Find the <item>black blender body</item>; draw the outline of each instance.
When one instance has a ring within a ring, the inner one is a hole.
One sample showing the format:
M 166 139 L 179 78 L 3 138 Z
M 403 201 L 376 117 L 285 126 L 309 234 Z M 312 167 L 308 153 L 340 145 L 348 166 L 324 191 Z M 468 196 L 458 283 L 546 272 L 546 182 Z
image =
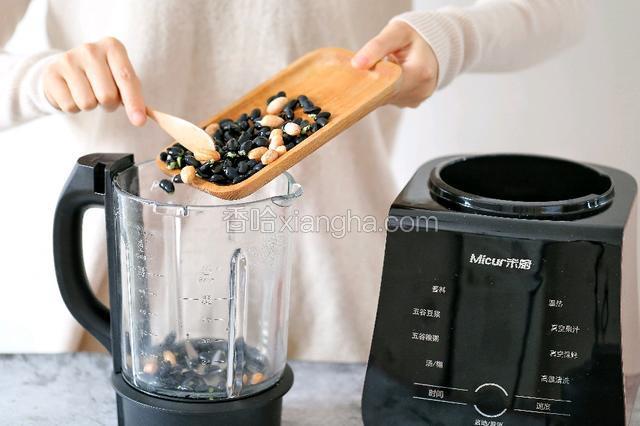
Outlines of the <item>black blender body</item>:
M 92 154 L 79 158 L 62 193 L 55 212 L 54 229 L 54 256 L 57 279 L 64 302 L 75 318 L 111 353 L 113 360 L 112 383 L 116 392 L 118 425 L 178 425 L 193 426 L 216 425 L 280 425 L 282 397 L 293 385 L 293 373 L 287 365 L 278 382 L 266 390 L 252 395 L 225 400 L 188 400 L 149 393 L 137 388 L 124 377 L 122 361 L 127 340 L 123 338 L 123 288 L 121 262 L 123 254 L 119 248 L 114 188 L 114 178 L 125 170 L 135 170 L 128 174 L 134 181 L 129 183 L 132 189 L 137 185 L 133 154 Z M 84 212 L 90 207 L 103 207 L 106 217 L 110 308 L 105 307 L 94 295 L 89 285 L 83 263 L 82 244 L 82 223 Z
M 362 402 L 363 419 L 369 425 L 627 425 L 638 385 L 639 332 L 637 286 L 635 271 L 635 181 L 627 174 L 611 168 L 586 166 L 552 158 L 523 155 L 492 155 L 440 158 L 421 166 L 390 209 L 390 226 L 405 229 L 388 232 L 378 309 Z

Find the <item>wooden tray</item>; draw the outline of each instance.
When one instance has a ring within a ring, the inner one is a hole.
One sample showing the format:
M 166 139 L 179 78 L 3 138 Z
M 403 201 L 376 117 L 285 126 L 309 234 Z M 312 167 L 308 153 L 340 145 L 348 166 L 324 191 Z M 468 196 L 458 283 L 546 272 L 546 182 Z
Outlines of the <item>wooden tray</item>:
M 198 178 L 190 185 L 217 197 L 230 200 L 238 199 L 249 195 L 297 163 L 373 110 L 387 101 L 395 91 L 400 81 L 401 71 L 399 65 L 386 61 L 381 61 L 372 70 L 358 70 L 353 68 L 350 63 L 353 53 L 347 50 L 338 48 L 323 48 L 311 52 L 300 58 L 278 73 L 252 90 L 237 101 L 209 119 L 201 123 L 201 127 L 228 118 L 235 120 L 243 113 L 248 113 L 255 108 L 260 108 L 264 113 L 266 106 L 266 99 L 281 90 L 285 91 L 289 97 L 305 94 L 318 106 L 332 114 L 328 124 L 255 174 L 240 183 L 228 185 L 220 185 Z M 178 174 L 180 170 L 169 170 L 159 157 L 155 160 L 162 171 L 171 176 Z

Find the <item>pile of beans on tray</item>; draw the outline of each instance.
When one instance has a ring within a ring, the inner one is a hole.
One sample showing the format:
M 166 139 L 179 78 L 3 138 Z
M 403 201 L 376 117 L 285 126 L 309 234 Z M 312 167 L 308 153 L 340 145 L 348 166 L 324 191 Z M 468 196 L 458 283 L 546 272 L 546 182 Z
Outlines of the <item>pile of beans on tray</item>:
M 227 119 L 209 125 L 204 129 L 212 138 L 215 148 L 192 152 L 178 143 L 168 148 L 160 154 L 160 158 L 170 170 L 180 169 L 180 174 L 174 175 L 173 182 L 163 179 L 159 186 L 167 192 L 173 192 L 175 183 L 190 183 L 199 178 L 221 185 L 234 184 L 241 182 L 276 160 L 286 152 L 293 149 L 312 134 L 328 124 L 331 113 L 323 111 L 304 95 L 289 99 L 283 90 L 268 99 L 265 114 L 258 108 L 243 114 L 237 120 Z M 301 108 L 306 117 L 296 117 L 295 112 Z

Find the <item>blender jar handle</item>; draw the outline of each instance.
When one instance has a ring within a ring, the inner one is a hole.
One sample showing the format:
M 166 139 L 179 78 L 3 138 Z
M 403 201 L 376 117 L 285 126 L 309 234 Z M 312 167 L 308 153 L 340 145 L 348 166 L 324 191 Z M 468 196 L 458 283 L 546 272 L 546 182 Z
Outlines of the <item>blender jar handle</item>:
M 109 309 L 100 302 L 92 291 L 88 281 L 84 265 L 82 243 L 82 229 L 84 213 L 89 207 L 102 207 L 110 210 L 111 176 L 117 172 L 133 165 L 133 156 L 129 154 L 90 154 L 79 159 L 66 183 L 58 202 L 54 215 L 53 246 L 55 269 L 60 292 L 65 304 L 76 320 L 85 328 L 108 350 L 112 351 L 110 313 Z M 108 229 L 113 215 L 106 214 Z

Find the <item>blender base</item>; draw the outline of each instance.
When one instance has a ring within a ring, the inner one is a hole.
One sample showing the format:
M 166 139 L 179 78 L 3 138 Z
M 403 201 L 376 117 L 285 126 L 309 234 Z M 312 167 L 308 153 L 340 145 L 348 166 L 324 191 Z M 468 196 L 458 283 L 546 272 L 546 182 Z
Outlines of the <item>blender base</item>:
M 293 372 L 287 364 L 281 378 L 275 385 L 268 389 L 255 395 L 233 400 L 219 401 L 177 401 L 152 396 L 135 389 L 126 382 L 120 373 L 113 373 L 112 383 L 116 391 L 116 395 L 119 426 L 144 426 L 148 425 L 159 426 L 179 425 L 188 426 L 213 426 L 218 425 L 233 426 L 237 425 L 250 426 L 280 426 L 281 420 L 282 396 L 293 386 Z

